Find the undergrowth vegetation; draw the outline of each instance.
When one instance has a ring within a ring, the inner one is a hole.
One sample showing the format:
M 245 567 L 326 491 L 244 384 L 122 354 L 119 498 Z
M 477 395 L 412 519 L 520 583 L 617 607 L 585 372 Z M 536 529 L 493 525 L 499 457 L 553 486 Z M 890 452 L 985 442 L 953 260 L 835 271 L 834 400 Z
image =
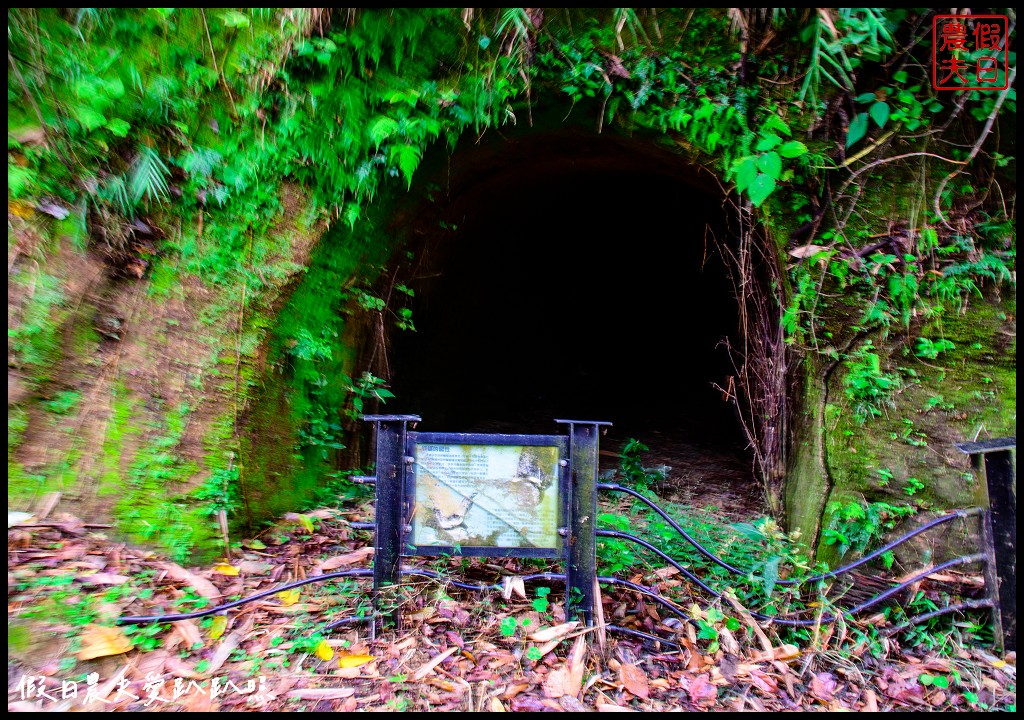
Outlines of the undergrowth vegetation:
M 598 514 L 598 527 L 632 533 L 652 543 L 724 598 L 710 597 L 663 559 L 623 539 L 598 537 L 598 574 L 632 578 L 636 582 L 672 589 L 665 594 L 691 613 L 699 628 L 697 636 L 710 654 L 720 650 L 723 633 L 753 642 L 742 615 L 748 609 L 769 617 L 810 619 L 837 614 L 889 586 L 881 582 L 865 595 L 854 592 L 856 585 L 893 571 L 894 551 L 886 552 L 876 561 L 849 576 L 813 582 L 800 581 L 837 567 L 810 559 L 795 533 L 786 533 L 769 517 L 728 524 L 711 508 L 696 508 L 661 501 L 649 486 L 661 478 L 659 469 L 644 466 L 645 445 L 631 439 L 621 452 L 619 469 L 607 473 L 606 480 L 615 480 L 662 506 L 680 527 L 712 555 L 742 572 L 738 575 L 707 558 L 645 503 L 621 501 Z M 859 556 L 877 548 L 902 519 L 916 514 L 915 506 L 851 502 L 830 507 L 831 522 L 824 532 L 824 543 L 839 546 L 839 556 L 849 562 L 848 550 Z M 884 656 L 889 636 L 874 624 L 847 617 L 838 619 L 834 630 L 828 622 L 800 627 L 774 626 L 782 641 L 804 645 L 811 644 L 823 651 L 832 648 Z M 967 612 L 966 616 L 937 617 L 905 628 L 909 642 L 924 649 L 955 653 L 959 646 L 991 642 L 992 635 L 986 611 Z M 875 610 L 891 627 L 963 600 L 954 587 L 926 593 L 918 588 L 898 602 L 882 604 Z M 690 594 L 700 595 L 709 605 L 686 602 Z

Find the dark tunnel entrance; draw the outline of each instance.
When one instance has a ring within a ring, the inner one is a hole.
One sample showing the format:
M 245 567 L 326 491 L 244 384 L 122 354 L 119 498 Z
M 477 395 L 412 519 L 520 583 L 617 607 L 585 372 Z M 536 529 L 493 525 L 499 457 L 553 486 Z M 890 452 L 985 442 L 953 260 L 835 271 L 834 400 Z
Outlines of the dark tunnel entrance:
M 412 306 L 417 332 L 395 333 L 390 354 L 394 399 L 387 410 L 421 414 L 423 431 L 555 433 L 554 417 L 612 421 L 601 448 L 614 453 L 632 436 L 651 447 L 648 464 L 672 466 L 663 493 L 694 505 L 715 505 L 748 517 L 761 507 L 737 414 L 711 383 L 724 384 L 733 371 L 720 339 L 737 334 L 737 308 L 733 290 L 714 238 L 727 243 L 727 220 L 721 193 L 693 180 L 696 169 L 639 153 L 621 142 L 592 138 L 516 147 L 515 162 L 500 169 L 490 159 L 468 174 L 462 194 L 456 186 L 444 221 L 455 228 L 448 239 L 426 246 L 427 262 L 413 278 L 416 296 Z M 606 453 L 601 467 L 615 467 L 617 460 Z

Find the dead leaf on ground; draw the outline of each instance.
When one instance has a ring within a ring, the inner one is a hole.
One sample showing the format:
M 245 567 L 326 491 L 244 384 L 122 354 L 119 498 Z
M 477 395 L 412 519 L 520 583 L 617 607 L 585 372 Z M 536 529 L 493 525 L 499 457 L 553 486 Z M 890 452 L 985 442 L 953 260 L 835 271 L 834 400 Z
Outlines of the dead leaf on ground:
M 220 563 L 213 567 L 213 572 L 227 576 L 238 576 L 240 571 L 239 568 L 227 563 Z
M 825 246 L 813 244 L 810 244 L 794 248 L 788 251 L 789 255 L 798 259 L 803 259 L 814 256 L 823 251 L 829 249 Z
M 375 656 L 361 653 L 339 653 L 339 659 L 338 664 L 340 668 L 346 669 L 359 667 L 375 660 Z
M 503 582 L 502 596 L 505 600 L 509 600 L 515 594 L 522 599 L 526 599 L 525 583 L 522 577 L 518 576 L 505 576 Z
M 567 687 L 569 683 L 569 670 L 564 665 L 553 669 L 546 676 L 543 683 L 543 691 L 545 696 L 553 699 L 557 699 L 570 692 Z
M 287 696 L 291 698 L 311 700 L 323 700 L 342 699 L 350 697 L 355 694 L 355 688 L 304 688 L 287 691 Z
M 315 655 L 322 660 L 329 661 L 333 658 L 335 654 L 333 649 L 327 641 L 328 640 L 321 640 L 318 644 L 315 650 Z
M 810 682 L 810 694 L 817 699 L 824 702 L 830 702 L 833 698 L 837 684 L 835 679 L 830 673 L 824 672 L 820 672 L 813 675 Z
M 134 648 L 134 644 L 130 641 L 120 628 L 114 627 L 107 627 L 94 624 L 88 624 L 81 637 L 82 648 L 77 655 L 78 660 L 86 660 L 125 653 Z
M 326 572 L 331 571 L 344 566 L 359 563 L 373 555 L 375 549 L 371 546 L 365 546 L 352 552 L 332 557 L 321 562 L 319 566 L 322 571 Z
M 417 682 L 425 677 L 438 665 L 453 654 L 459 649 L 457 645 L 452 647 L 438 655 L 423 665 L 409 676 L 410 682 Z
M 191 620 L 183 620 L 172 623 L 174 630 L 179 634 L 187 647 L 191 648 L 197 644 L 202 642 L 201 634 L 198 625 Z
M 293 588 L 276 593 L 276 597 L 280 600 L 281 604 L 286 607 L 294 605 L 300 599 L 301 591 L 297 588 Z
M 242 637 L 242 633 L 239 629 L 229 634 L 220 644 L 214 654 L 206 671 L 206 676 L 213 676 L 220 668 L 240 643 Z
M 620 681 L 626 690 L 635 696 L 644 699 L 649 699 L 649 688 L 647 675 L 642 669 L 635 665 L 623 663 L 619 669 L 619 675 Z
M 528 635 L 529 639 L 535 642 L 544 643 L 561 638 L 569 634 L 579 625 L 579 621 L 573 621 L 542 629 Z
M 129 581 L 132 578 L 125 576 L 102 572 L 87 575 L 83 575 L 79 578 L 84 584 L 95 585 L 121 585 Z
M 689 696 L 692 702 L 703 705 L 713 705 L 717 697 L 717 688 L 711 683 L 709 674 L 705 674 L 698 675 L 690 680 L 688 691 Z
M 212 639 L 218 639 L 222 637 L 227 628 L 228 620 L 226 616 L 222 615 L 219 615 L 212 618 L 211 624 L 209 627 L 209 637 Z
M 221 592 L 209 581 L 189 571 L 174 563 L 168 562 L 158 563 L 157 567 L 165 571 L 169 577 L 177 581 L 191 586 L 201 596 L 209 600 L 218 600 L 221 596 Z

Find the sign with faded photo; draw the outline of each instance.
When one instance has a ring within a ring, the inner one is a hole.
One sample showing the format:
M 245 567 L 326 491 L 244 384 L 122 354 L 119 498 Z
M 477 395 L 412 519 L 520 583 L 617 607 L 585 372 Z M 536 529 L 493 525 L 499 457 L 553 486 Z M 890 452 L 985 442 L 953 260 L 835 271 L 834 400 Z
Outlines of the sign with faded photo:
M 410 544 L 419 547 L 557 548 L 561 546 L 558 528 L 560 501 L 560 446 L 554 445 L 478 444 L 421 442 L 413 445 L 414 508 Z

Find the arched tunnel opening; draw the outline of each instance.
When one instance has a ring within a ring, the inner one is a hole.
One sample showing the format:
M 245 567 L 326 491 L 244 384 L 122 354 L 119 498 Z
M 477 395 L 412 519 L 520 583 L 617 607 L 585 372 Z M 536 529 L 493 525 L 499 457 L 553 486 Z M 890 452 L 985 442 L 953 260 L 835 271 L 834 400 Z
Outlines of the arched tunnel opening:
M 526 141 L 507 141 L 482 149 L 455 152 L 460 168 L 446 167 L 448 194 L 436 223 L 443 232 L 426 232 L 419 266 L 409 279 L 416 332 L 395 332 L 389 354 L 392 389 L 396 396 L 386 410 L 420 414 L 424 431 L 536 433 L 558 432 L 555 417 L 613 422 L 602 442 L 602 469 L 615 468 L 616 454 L 631 437 L 651 447 L 643 462 L 670 469 L 658 491 L 671 499 L 698 506 L 714 505 L 741 518 L 763 512 L 745 438 L 733 407 L 713 384 L 724 387 L 734 371 L 721 339 L 737 337 L 737 300 L 717 243 L 729 243 L 729 223 L 720 187 L 702 171 L 664 150 L 643 143 L 570 132 Z

